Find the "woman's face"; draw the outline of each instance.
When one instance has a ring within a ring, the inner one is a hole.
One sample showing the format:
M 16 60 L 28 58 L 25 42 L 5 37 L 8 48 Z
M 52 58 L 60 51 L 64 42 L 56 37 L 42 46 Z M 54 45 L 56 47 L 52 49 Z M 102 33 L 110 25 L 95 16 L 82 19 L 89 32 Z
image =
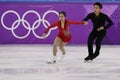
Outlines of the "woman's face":
M 59 20 L 61 21 L 65 21 L 66 17 L 65 18 L 64 14 L 60 13 L 62 14 L 59 14 Z

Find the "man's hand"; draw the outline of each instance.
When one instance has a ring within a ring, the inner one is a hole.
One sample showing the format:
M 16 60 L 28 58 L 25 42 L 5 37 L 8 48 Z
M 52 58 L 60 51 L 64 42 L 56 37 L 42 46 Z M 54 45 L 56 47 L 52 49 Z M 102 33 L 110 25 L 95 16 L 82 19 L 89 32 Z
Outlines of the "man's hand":
M 46 38 L 46 33 L 43 33 L 42 37 L 45 38 Z
M 88 23 L 84 21 L 83 22 L 84 24 L 82 25 L 88 25 Z
M 102 25 L 101 27 L 96 30 L 99 31 L 104 30 L 104 27 Z

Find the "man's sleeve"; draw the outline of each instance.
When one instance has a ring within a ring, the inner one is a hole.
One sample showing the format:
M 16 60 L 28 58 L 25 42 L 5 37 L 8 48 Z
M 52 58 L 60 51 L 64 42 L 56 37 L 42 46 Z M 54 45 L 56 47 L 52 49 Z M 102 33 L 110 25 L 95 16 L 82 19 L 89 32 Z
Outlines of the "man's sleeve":
M 105 29 L 109 29 L 108 28 L 113 25 L 113 23 L 111 19 L 106 15 L 106 20 L 108 23 L 105 27 Z
M 91 14 L 89 14 L 86 16 L 87 17 L 83 19 L 83 21 L 87 21 L 91 18 Z

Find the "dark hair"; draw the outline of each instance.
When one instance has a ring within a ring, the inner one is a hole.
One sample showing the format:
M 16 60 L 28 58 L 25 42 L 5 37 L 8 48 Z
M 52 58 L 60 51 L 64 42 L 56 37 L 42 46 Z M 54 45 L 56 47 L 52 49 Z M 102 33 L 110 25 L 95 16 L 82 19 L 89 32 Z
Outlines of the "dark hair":
M 60 14 L 58 15 L 63 14 L 66 18 L 66 12 L 64 11 L 62 11 L 58 13 Z
M 100 7 L 101 10 L 102 8 L 102 4 L 100 2 L 96 2 L 95 1 L 94 6 L 96 5 Z

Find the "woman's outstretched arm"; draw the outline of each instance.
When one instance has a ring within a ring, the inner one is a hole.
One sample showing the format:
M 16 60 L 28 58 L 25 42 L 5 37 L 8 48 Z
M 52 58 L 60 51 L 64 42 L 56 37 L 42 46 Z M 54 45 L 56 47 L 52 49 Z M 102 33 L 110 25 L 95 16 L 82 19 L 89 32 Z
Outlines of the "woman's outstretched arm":
M 84 24 L 84 22 L 80 21 L 75 21 L 69 20 L 69 22 L 68 20 L 69 24 Z
M 57 26 L 58 25 L 58 21 L 52 24 L 46 29 L 44 33 L 46 33 L 47 34 L 50 29 Z

